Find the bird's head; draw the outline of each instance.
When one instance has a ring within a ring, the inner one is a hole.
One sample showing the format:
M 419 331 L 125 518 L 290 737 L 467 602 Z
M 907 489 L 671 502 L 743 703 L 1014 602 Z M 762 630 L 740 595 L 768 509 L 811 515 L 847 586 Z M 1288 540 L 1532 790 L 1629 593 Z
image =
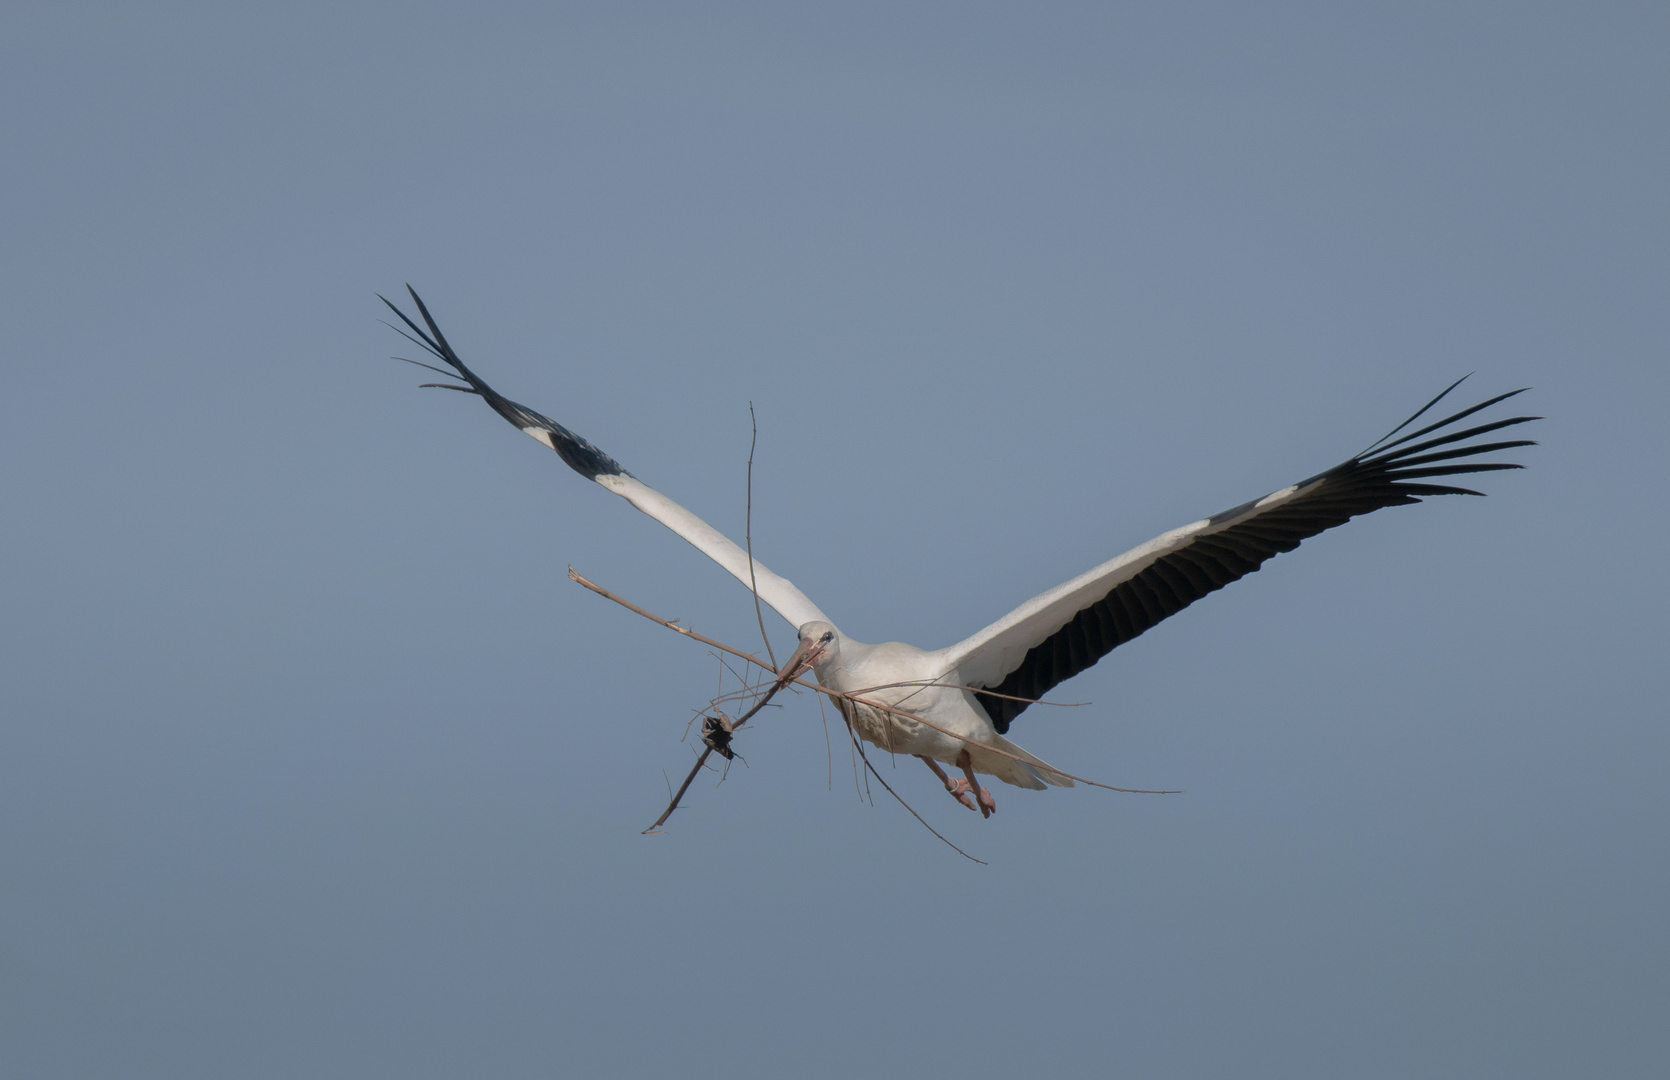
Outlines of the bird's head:
M 839 634 L 831 623 L 820 620 L 814 620 L 799 627 L 799 645 L 783 667 L 781 677 L 785 680 L 798 676 L 809 670 L 822 667 L 835 659 L 839 650 Z

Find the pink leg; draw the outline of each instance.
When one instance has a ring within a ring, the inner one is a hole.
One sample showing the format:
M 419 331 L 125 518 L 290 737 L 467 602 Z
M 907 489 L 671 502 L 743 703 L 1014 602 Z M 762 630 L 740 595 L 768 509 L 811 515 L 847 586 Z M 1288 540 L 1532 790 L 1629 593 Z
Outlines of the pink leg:
M 974 801 L 970 798 L 969 789 L 966 781 L 960 779 L 953 781 L 934 759 L 921 755 L 916 755 L 927 764 L 944 785 L 947 791 L 953 795 L 958 801 L 971 810 L 977 809 Z
M 959 753 L 956 763 L 966 776 L 968 788 L 976 794 L 982 816 L 989 818 L 996 808 L 995 800 L 989 790 L 978 784 L 973 771 L 970 752 L 965 748 Z

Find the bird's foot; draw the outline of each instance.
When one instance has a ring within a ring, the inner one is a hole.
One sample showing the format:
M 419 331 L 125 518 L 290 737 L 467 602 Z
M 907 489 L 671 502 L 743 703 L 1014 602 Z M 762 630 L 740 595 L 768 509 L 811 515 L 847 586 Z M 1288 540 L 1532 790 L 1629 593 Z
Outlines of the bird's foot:
M 977 783 L 969 751 L 965 748 L 959 754 L 956 760 L 957 766 L 963 770 L 966 779 L 957 782 L 965 792 L 973 792 L 978 798 L 978 808 L 984 818 L 989 818 L 996 808 L 995 799 L 987 789 Z M 971 809 L 976 808 L 963 798 L 964 805 L 969 805 Z
M 937 761 L 924 755 L 917 755 L 934 773 L 943 784 L 948 792 L 963 805 L 971 810 L 979 809 L 971 795 L 973 789 L 968 780 L 962 779 L 952 780 Z M 984 797 L 990 799 L 989 793 L 985 793 Z

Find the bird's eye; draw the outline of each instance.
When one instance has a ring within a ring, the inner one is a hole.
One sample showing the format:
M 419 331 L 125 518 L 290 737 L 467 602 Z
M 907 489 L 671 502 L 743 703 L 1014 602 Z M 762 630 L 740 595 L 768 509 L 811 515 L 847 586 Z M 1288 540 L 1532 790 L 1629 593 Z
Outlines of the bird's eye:
M 820 644 L 826 644 L 832 640 L 833 636 L 833 632 L 831 631 L 825 633 L 820 640 Z

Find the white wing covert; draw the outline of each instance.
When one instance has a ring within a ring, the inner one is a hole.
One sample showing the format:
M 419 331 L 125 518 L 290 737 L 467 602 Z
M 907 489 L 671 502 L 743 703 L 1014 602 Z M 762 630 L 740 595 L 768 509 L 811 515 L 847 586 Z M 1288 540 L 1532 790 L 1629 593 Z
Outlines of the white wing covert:
M 498 394 L 459 360 L 416 292 L 406 286 L 427 328 L 427 333 L 384 297 L 380 298 L 418 337 L 395 329 L 451 367 L 452 373 L 425 363 L 419 365 L 449 376 L 455 373 L 469 385 L 423 384 L 478 395 L 500 416 L 559 455 L 575 471 L 627 500 L 635 507 L 667 527 L 737 578 L 745 586 L 756 584 L 759 597 L 797 628 L 809 621 L 828 619 L 793 583 L 753 560 L 752 583 L 748 553 L 693 513 L 638 480 L 621 465 L 589 441 L 552 420 Z

